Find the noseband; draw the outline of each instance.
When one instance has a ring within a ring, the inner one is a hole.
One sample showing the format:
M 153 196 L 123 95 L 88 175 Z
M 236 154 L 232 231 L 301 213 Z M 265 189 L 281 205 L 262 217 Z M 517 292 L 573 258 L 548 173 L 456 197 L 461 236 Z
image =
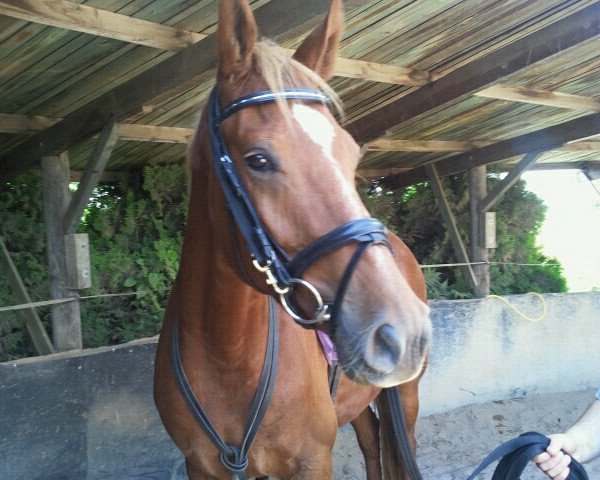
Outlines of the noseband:
M 259 271 L 265 275 L 267 284 L 278 294 L 281 304 L 294 320 L 305 328 L 314 328 L 324 321 L 330 321 L 332 330 L 334 329 L 344 296 L 355 268 L 368 246 L 375 244 L 384 244 L 392 249 L 387 236 L 387 229 L 381 222 L 372 218 L 361 218 L 344 224 L 317 239 L 291 259 L 282 248 L 267 232 L 240 178 L 228 150 L 220 128 L 223 121 L 238 111 L 249 106 L 273 102 L 280 98 L 290 101 L 300 101 L 327 105 L 332 101 L 320 91 L 305 89 L 285 89 L 280 92 L 260 91 L 239 98 L 223 109 L 220 108 L 216 88 L 213 88 L 208 103 L 208 119 L 214 167 L 224 195 L 228 209 L 244 238 L 254 266 Z M 318 290 L 311 284 L 302 278 L 303 273 L 317 260 L 350 243 L 359 244 L 346 269 L 339 284 L 333 304 L 325 304 Z M 293 304 L 291 296 L 293 290 L 300 287 L 307 289 L 314 296 L 317 306 L 312 318 L 304 318 Z

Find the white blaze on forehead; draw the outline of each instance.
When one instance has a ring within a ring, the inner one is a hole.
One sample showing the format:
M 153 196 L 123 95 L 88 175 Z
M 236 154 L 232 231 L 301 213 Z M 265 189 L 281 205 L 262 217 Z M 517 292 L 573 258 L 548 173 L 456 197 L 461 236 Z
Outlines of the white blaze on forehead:
M 332 161 L 334 161 L 333 152 L 333 143 L 335 135 L 335 130 L 333 125 L 325 115 L 317 110 L 306 105 L 300 104 L 295 104 L 292 108 L 292 112 L 294 119 L 298 122 L 302 129 L 310 138 L 313 142 L 321 146 L 324 155 Z
M 347 180 L 333 154 L 333 145 L 335 137 L 335 127 L 328 117 L 314 108 L 303 104 L 293 104 L 292 111 L 293 118 L 297 121 L 301 128 L 314 143 L 320 146 L 324 156 L 330 160 L 338 185 L 342 187 L 343 194 L 347 199 L 347 201 L 356 201 L 357 196 L 353 185 Z

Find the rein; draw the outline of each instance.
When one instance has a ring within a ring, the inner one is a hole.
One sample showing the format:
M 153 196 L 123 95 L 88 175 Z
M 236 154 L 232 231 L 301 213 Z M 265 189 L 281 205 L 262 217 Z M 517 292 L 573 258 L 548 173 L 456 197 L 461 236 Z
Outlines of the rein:
M 494 450 L 485 458 L 481 464 L 466 480 L 475 480 L 478 474 L 495 461 L 500 460 L 494 472 L 492 480 L 518 480 L 527 465 L 532 458 L 546 451 L 550 441 L 548 437 L 536 432 L 527 432 L 502 444 Z M 587 473 L 581 464 L 572 458 L 570 465 L 569 463 L 570 472 L 566 480 L 589 480 Z

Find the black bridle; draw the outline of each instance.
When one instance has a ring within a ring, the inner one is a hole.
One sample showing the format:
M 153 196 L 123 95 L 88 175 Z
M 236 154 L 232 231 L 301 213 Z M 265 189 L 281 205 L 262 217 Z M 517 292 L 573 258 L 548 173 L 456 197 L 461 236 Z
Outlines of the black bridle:
M 239 110 L 249 106 L 273 102 L 280 98 L 290 101 L 299 101 L 317 103 L 326 105 L 330 103 L 330 99 L 320 91 L 305 89 L 285 89 L 280 92 L 260 91 L 239 98 L 223 109 L 220 108 L 216 87 L 211 93 L 208 104 L 208 119 L 213 162 L 229 211 L 244 238 L 254 267 L 266 276 L 266 282 L 276 292 L 282 305 L 297 323 L 307 328 L 314 328 L 325 321 L 330 321 L 331 330 L 335 330 L 335 325 L 348 284 L 361 256 L 365 253 L 368 246 L 375 244 L 384 244 L 391 248 L 387 235 L 387 229 L 381 222 L 372 218 L 363 218 L 351 221 L 336 228 L 313 242 L 291 259 L 276 241 L 267 232 L 243 184 L 230 155 L 221 131 L 222 122 Z M 350 243 L 359 244 L 340 281 L 335 299 L 331 305 L 325 304 L 318 290 L 306 280 L 302 279 L 302 275 L 311 264 L 326 255 Z M 314 296 L 317 306 L 311 319 L 304 318 L 293 304 L 290 293 L 297 287 L 304 287 Z

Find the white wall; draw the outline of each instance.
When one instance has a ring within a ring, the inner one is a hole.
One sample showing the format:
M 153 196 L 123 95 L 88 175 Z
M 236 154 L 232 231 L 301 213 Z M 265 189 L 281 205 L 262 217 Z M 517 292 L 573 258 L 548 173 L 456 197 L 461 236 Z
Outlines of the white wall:
M 460 406 L 519 397 L 534 393 L 564 392 L 590 388 L 600 388 L 600 292 L 566 294 L 544 294 L 543 298 L 547 306 L 547 313 L 544 319 L 535 323 L 522 318 L 501 301 L 494 298 L 460 301 L 431 301 L 434 338 L 429 367 L 420 384 L 421 416 L 451 410 Z M 539 299 L 529 295 L 503 297 L 520 311 L 531 317 L 538 317 L 542 309 Z

